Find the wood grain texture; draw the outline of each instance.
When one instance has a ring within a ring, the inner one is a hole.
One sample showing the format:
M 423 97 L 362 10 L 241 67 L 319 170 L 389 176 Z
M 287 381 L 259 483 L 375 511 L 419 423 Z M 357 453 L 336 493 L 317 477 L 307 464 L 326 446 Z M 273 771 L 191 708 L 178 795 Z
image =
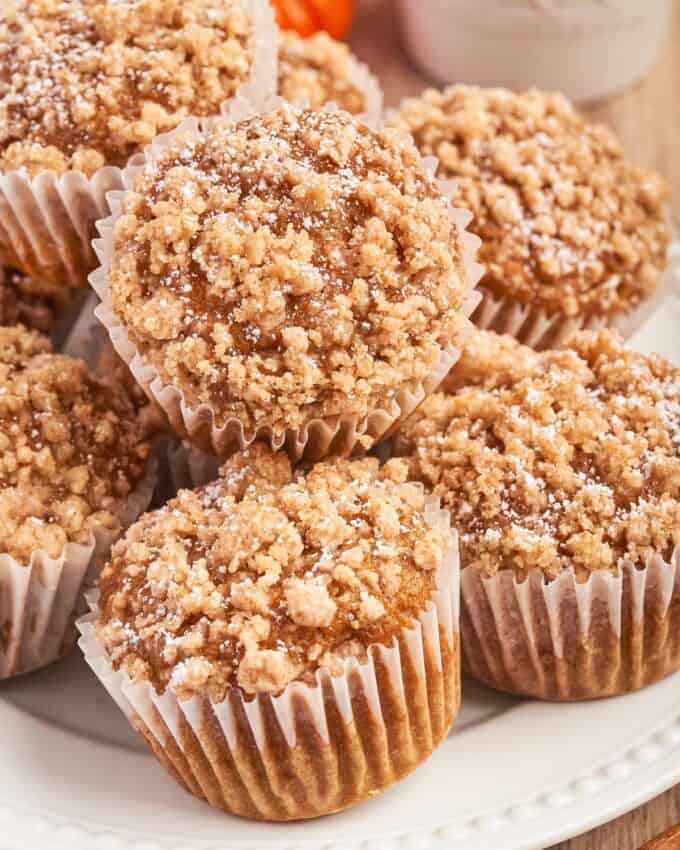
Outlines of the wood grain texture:
M 677 3 L 666 49 L 657 65 L 647 78 L 628 91 L 604 101 L 590 105 L 583 110 L 591 119 L 609 124 L 617 131 L 629 156 L 636 162 L 659 171 L 669 180 L 672 191 L 672 208 L 676 226 L 680 228 L 680 3 Z M 396 106 L 403 96 L 417 94 L 431 82 L 410 65 L 401 47 L 393 0 L 363 0 L 358 9 L 356 24 L 350 39 L 352 48 L 372 69 L 384 86 L 387 106 Z M 680 821 L 680 785 L 637 810 L 587 834 L 558 845 L 554 850 L 635 850 L 652 838 Z

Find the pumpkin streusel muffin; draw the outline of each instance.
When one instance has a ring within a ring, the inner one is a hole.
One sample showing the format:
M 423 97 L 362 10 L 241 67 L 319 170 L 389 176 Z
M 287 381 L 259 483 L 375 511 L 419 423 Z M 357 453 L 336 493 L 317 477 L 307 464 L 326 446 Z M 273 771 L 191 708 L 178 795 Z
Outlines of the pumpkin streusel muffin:
M 222 103 L 238 93 L 271 98 L 276 85 L 273 12 L 265 0 L 11 0 L 0 9 L 0 261 L 37 277 L 73 287 L 83 286 L 94 261 L 90 243 L 93 222 L 107 213 L 106 191 L 121 187 L 120 168 L 158 134 L 175 128 L 185 117 L 219 115 Z
M 81 625 L 81 645 L 91 666 L 166 768 L 192 793 L 236 815 L 269 820 L 292 820 L 326 815 L 371 797 L 419 766 L 447 734 L 460 702 L 457 610 L 458 574 L 456 539 L 446 515 L 418 484 L 406 482 L 407 464 L 397 459 L 380 468 L 376 459 L 324 461 L 307 471 L 292 471 L 289 458 L 258 443 L 227 461 L 218 480 L 200 489 L 181 491 L 167 506 L 143 516 L 113 548 L 111 559 L 101 573 L 99 599 Z
M 382 92 L 376 79 L 369 71 L 352 53 L 347 45 L 332 38 L 326 32 L 320 32 L 304 39 L 293 32 L 283 31 L 279 37 L 278 91 L 282 98 L 300 107 L 316 109 L 333 102 L 341 109 L 355 115 L 364 113 L 378 118 L 382 109 Z
M 83 362 L 52 352 L 48 338 L 19 326 L 0 328 L 0 578 L 0 674 L 2 678 L 49 664 L 70 650 L 75 642 L 74 617 L 78 611 L 81 587 L 88 572 L 105 553 L 112 539 L 147 506 L 151 493 L 153 476 L 148 443 L 139 437 L 135 406 L 125 391 L 93 378 Z
M 344 112 L 302 111 L 282 101 L 275 110 L 235 122 L 224 120 L 205 130 L 183 128 L 129 175 L 131 187 L 102 228 L 103 266 L 91 279 L 104 304 L 98 313 L 136 378 L 164 409 L 172 426 L 198 446 L 223 457 L 258 438 L 308 459 L 369 447 L 414 408 L 439 383 L 459 354 L 455 346 L 469 325 L 464 312 L 477 267 L 470 261 L 477 241 L 463 232 L 463 213 L 452 210 L 406 135 L 372 130 Z
M 465 669 L 476 678 L 498 689 L 545 699 L 568 700 L 610 696 L 639 688 L 680 669 L 680 370 L 663 359 L 630 351 L 610 331 L 577 334 L 567 350 L 538 353 L 517 344 L 514 363 L 503 359 L 507 348 L 504 339 L 481 333 L 461 363 L 462 378 L 449 392 L 429 397 L 400 435 L 398 451 L 410 453 L 413 474 L 440 498 L 460 536 L 462 575 L 462 641 Z M 481 376 L 475 349 L 492 369 L 496 357 L 504 362 L 502 375 Z
M 564 96 L 532 90 L 519 94 L 504 90 L 455 85 L 441 92 L 429 89 L 420 98 L 404 100 L 392 123 L 411 132 L 422 154 L 439 157 L 439 177 L 455 179 L 454 203 L 473 212 L 470 229 L 482 238 L 480 258 L 487 268 L 480 285 L 484 297 L 472 317 L 477 326 L 511 334 L 538 349 L 558 346 L 577 330 L 614 326 L 627 336 L 649 312 L 660 289 L 670 235 L 665 202 L 669 191 L 662 178 L 628 162 L 614 133 L 604 126 L 588 124 Z

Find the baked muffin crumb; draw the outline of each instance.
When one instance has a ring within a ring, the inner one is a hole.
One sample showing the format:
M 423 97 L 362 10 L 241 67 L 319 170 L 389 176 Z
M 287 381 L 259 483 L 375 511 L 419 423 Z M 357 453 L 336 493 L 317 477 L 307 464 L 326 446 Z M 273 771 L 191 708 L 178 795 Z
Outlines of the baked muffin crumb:
M 454 85 L 441 92 L 429 89 L 420 98 L 406 99 L 392 123 L 412 132 L 421 153 L 439 157 L 439 176 L 455 179 L 454 204 L 474 213 L 469 229 L 481 237 L 480 261 L 487 267 L 481 284 L 499 298 L 505 297 L 567 315 L 604 316 L 630 311 L 656 291 L 665 264 L 670 234 L 665 207 L 669 189 L 660 176 L 630 164 L 611 129 L 587 123 L 564 96 L 531 90 L 518 95 L 507 90 Z
M 121 517 L 129 497 L 146 473 L 149 444 L 139 438 L 134 406 L 125 391 L 92 378 L 83 362 L 51 351 L 49 339 L 21 326 L 0 328 L 0 549 L 22 563 L 28 563 L 33 552 L 43 548 L 51 558 L 58 558 L 67 543 L 88 543 L 95 528 L 119 530 Z
M 400 436 L 400 450 L 410 453 L 412 474 L 433 490 L 451 512 L 453 525 L 459 529 L 462 567 L 474 565 L 488 575 L 512 568 L 521 579 L 538 568 L 550 581 L 572 565 L 580 582 L 598 569 L 617 571 L 623 559 L 641 567 L 654 552 L 668 558 L 680 541 L 680 370 L 659 356 L 645 356 L 626 348 L 618 336 L 605 332 L 579 334 L 566 350 L 538 353 L 517 345 L 516 368 L 508 359 L 503 379 L 455 385 L 452 394 L 438 393 L 427 399 Z M 492 367 L 493 335 L 483 337 Z M 495 345 L 503 353 L 506 341 L 497 338 Z
M 196 491 L 183 491 L 163 508 L 143 516 L 114 547 L 111 560 L 102 573 L 98 635 L 116 669 L 122 667 L 135 680 L 149 679 L 159 693 L 170 687 L 181 699 L 206 690 L 214 701 L 221 701 L 230 687 L 239 686 L 245 694 L 278 693 L 292 680 L 312 683 L 319 667 L 338 673 L 347 657 L 363 658 L 372 643 L 390 644 L 394 636 L 424 609 L 436 588 L 436 573 L 451 547 L 450 532 L 430 527 L 425 520 L 423 488 L 406 481 L 406 463 L 395 460 L 380 468 L 376 459 L 323 462 L 306 471 L 293 471 L 287 458 L 256 443 L 226 463 L 218 480 Z

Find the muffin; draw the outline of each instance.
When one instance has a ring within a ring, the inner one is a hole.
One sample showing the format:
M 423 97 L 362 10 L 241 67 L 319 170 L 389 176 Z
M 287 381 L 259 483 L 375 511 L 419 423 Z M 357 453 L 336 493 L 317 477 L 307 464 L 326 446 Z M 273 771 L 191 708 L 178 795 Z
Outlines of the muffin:
M 74 618 L 78 610 L 82 584 L 117 534 L 145 508 L 151 494 L 153 474 L 148 444 L 139 437 L 134 404 L 126 392 L 94 378 L 81 361 L 53 353 L 48 338 L 19 326 L 0 328 L 0 561 L 0 678 L 32 670 L 56 660 L 72 648 L 75 642 Z
M 477 269 L 471 258 L 477 241 L 463 232 L 463 213 L 451 209 L 407 136 L 390 131 L 374 131 L 344 112 L 300 110 L 282 101 L 272 112 L 219 121 L 202 130 L 185 128 L 150 152 L 145 166 L 125 171 L 130 188 L 116 205 L 112 218 L 101 224 L 100 267 L 91 281 L 104 303 L 98 312 L 121 356 L 129 363 L 137 380 L 165 411 L 172 426 L 198 447 L 223 457 L 259 438 L 310 459 L 369 447 L 439 383 L 458 355 L 456 344 L 469 326 L 464 314 Z
M 556 347 L 577 330 L 611 326 L 628 336 L 649 313 L 660 290 L 670 235 L 666 207 L 668 188 L 661 178 L 628 162 L 615 135 L 604 126 L 587 124 L 564 96 L 532 90 L 517 95 L 502 89 L 486 89 L 457 85 L 440 92 L 429 89 L 421 98 L 405 100 L 393 119 L 393 124 L 411 131 L 422 154 L 439 157 L 439 177 L 455 179 L 454 203 L 474 213 L 470 229 L 482 238 L 480 258 L 487 268 L 481 283 L 483 298 L 472 318 L 477 326 L 510 334 L 536 348 Z
M 121 186 L 120 168 L 158 134 L 172 129 L 188 116 L 219 115 L 222 102 L 238 93 L 271 98 L 276 86 L 273 13 L 266 0 L 75 0 L 11 0 L 0 11 L 0 261 L 36 277 L 72 287 L 82 287 L 95 260 L 90 245 L 94 221 L 107 213 L 106 192 Z
M 103 342 L 98 354 L 95 372 L 107 381 L 122 388 L 132 400 L 136 409 L 137 420 L 142 433 L 150 438 L 169 431 L 166 416 L 157 404 L 148 397 L 134 379 L 127 364 L 118 355 L 108 339 Z
M 268 820 L 293 820 L 329 814 L 371 797 L 418 766 L 447 734 L 460 702 L 457 627 L 457 551 L 446 513 L 425 497 L 421 486 L 406 482 L 407 465 L 397 459 L 380 468 L 376 459 L 325 461 L 306 471 L 292 471 L 288 457 L 256 443 L 226 463 L 218 480 L 196 491 L 183 490 L 166 506 L 143 516 L 115 546 L 100 578 L 98 601 L 80 626 L 87 661 L 166 768 L 190 792 L 235 815 Z
M 397 448 L 410 452 L 413 477 L 424 482 L 442 501 L 460 535 L 462 598 L 461 628 L 464 668 L 478 680 L 506 692 L 552 700 L 573 700 L 610 696 L 638 689 L 680 668 L 680 369 L 657 356 L 646 356 L 626 349 L 619 336 L 604 330 L 577 334 L 566 350 L 537 353 L 517 344 L 515 364 L 500 378 L 472 373 L 472 382 L 430 397 L 405 428 Z M 489 334 L 476 338 L 477 350 L 486 347 L 488 364 L 504 341 Z
M 347 45 L 332 38 L 326 32 L 319 32 L 305 39 L 290 31 L 284 31 L 279 36 L 278 93 L 286 100 L 303 108 L 318 109 L 331 102 L 351 114 L 358 115 L 364 113 L 377 118 L 382 111 L 382 93 L 376 79 L 369 71 L 352 53 Z

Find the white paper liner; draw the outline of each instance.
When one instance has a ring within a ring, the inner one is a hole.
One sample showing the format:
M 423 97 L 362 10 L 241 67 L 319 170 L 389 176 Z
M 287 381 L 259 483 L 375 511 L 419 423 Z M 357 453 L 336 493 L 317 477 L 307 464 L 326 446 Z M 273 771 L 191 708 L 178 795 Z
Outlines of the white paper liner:
M 577 582 L 573 570 L 566 570 L 554 581 L 546 582 L 540 570 L 533 571 L 524 582 L 518 582 L 512 570 L 501 570 L 493 577 L 487 578 L 474 566 L 461 570 L 461 627 L 464 668 L 467 673 L 494 688 L 520 695 L 552 700 L 576 700 L 612 696 L 638 689 L 680 669 L 680 546 L 667 562 L 658 554 L 651 556 L 641 569 L 628 560 L 621 563 L 618 576 L 607 570 L 595 570 L 585 582 Z
M 108 192 L 123 189 L 123 174 L 121 168 L 106 165 L 88 177 L 81 172 L 71 170 L 59 174 L 49 169 L 31 177 L 21 170 L 0 173 L 0 263 L 19 269 L 28 274 L 73 288 L 85 287 L 88 273 L 97 265 L 91 244 L 95 221 L 111 213 L 106 198 Z M 277 50 L 278 30 L 270 0 L 242 0 L 253 17 L 253 62 L 249 79 L 239 88 L 239 92 L 257 104 L 269 99 L 277 87 Z
M 88 596 L 91 612 L 79 621 L 80 645 L 90 666 L 132 724 L 141 733 L 162 763 L 189 791 L 234 814 L 270 820 L 287 820 L 318 816 L 342 809 L 373 795 L 412 770 L 429 755 L 447 733 L 460 704 L 458 631 L 459 625 L 459 569 L 457 535 L 452 531 L 452 549 L 436 576 L 436 594 L 411 628 L 405 628 L 391 646 L 373 645 L 367 649 L 367 660 L 347 659 L 344 673 L 332 677 L 327 670 L 317 673 L 315 686 L 292 682 L 279 697 L 261 695 L 248 702 L 239 688 L 233 688 L 224 701 L 216 704 L 200 696 L 182 702 L 169 690 L 160 696 L 148 682 L 133 682 L 122 670 L 115 671 L 96 637 L 97 591 Z M 431 526 L 450 529 L 448 512 L 441 510 L 437 499 L 427 498 L 425 514 Z
M 520 303 L 508 296 L 499 297 L 490 292 L 482 283 L 477 287 L 482 297 L 471 318 L 474 325 L 479 328 L 509 335 L 538 351 L 563 346 L 579 331 L 595 331 L 605 328 L 617 329 L 624 339 L 631 336 L 657 309 L 670 288 L 677 286 L 680 279 L 680 261 L 677 248 L 669 249 L 669 264 L 654 294 L 632 311 L 608 316 L 566 316 L 558 312 L 550 312 L 537 305 Z
M 110 529 L 100 528 L 95 530 L 87 544 L 67 543 L 59 558 L 51 558 L 43 549 L 33 552 L 28 564 L 21 564 L 6 552 L 0 555 L 0 679 L 27 672 L 43 667 L 61 658 L 75 646 L 77 635 L 74 621 L 84 610 L 83 588 L 95 579 L 98 566 L 107 553 L 115 538 Z M 123 529 L 131 524 L 145 509 L 149 503 L 155 484 L 155 463 L 151 462 L 148 472 L 128 500 L 121 520 Z
M 265 440 L 274 450 L 285 449 L 292 459 L 317 460 L 329 455 L 347 456 L 359 445 L 366 449 L 397 428 L 440 383 L 460 356 L 460 337 L 441 349 L 439 361 L 427 378 L 415 386 L 400 388 L 386 407 L 374 409 L 366 415 L 348 414 L 312 419 L 300 428 L 276 430 L 266 423 L 248 432 L 238 418 L 228 418 L 220 427 L 211 408 L 206 402 L 192 408 L 179 388 L 163 382 L 155 368 L 144 360 L 111 307 L 108 274 L 113 248 L 113 230 L 121 211 L 124 192 L 115 192 L 108 196 L 112 215 L 96 224 L 101 238 L 94 240 L 93 245 L 101 266 L 90 275 L 90 283 L 103 302 L 94 312 L 107 329 L 114 347 L 148 395 L 161 406 L 174 430 L 202 450 L 223 457 L 246 447 L 256 440 Z M 131 159 L 123 174 L 124 187 L 128 190 L 146 164 L 157 160 L 168 145 L 191 139 L 225 119 L 233 123 L 252 116 L 259 108 L 242 98 L 234 98 L 224 109 L 222 119 L 187 120 L 170 133 L 160 136 L 141 154 Z M 484 270 L 475 260 L 480 239 L 465 230 L 472 216 L 468 211 L 450 207 L 450 214 L 458 230 L 463 250 L 462 265 L 468 292 L 461 310 L 461 319 L 471 314 L 480 300 L 475 288 Z M 428 173 L 434 177 L 437 165 L 436 157 L 427 157 L 423 161 Z M 439 181 L 445 197 L 450 197 L 452 181 Z M 283 102 L 275 97 L 267 103 L 268 110 Z
M 202 452 L 184 441 L 176 441 L 168 447 L 166 453 L 169 475 L 172 486 L 173 494 L 182 489 L 194 489 L 212 481 L 218 476 L 220 463 L 217 458 L 213 455 Z

